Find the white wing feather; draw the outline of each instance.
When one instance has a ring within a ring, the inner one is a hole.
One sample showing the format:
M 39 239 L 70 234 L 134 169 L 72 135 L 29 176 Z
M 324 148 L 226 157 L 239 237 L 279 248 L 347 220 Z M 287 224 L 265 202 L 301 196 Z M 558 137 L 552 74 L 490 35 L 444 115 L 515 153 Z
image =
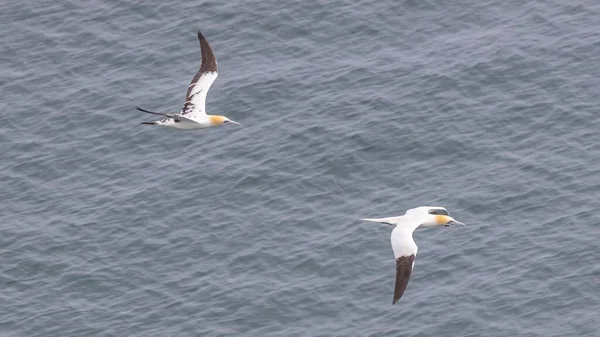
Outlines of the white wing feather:
M 205 109 L 207 94 L 212 84 L 216 79 L 219 73 L 215 72 L 207 72 L 202 74 L 201 74 L 197 82 L 190 84 L 190 94 L 185 103 L 182 109 L 181 114 L 195 116 L 206 115 L 206 109 Z
M 199 30 L 198 33 L 198 38 L 200 45 L 201 57 L 202 59 L 199 71 L 196 73 L 191 82 L 186 93 L 186 100 L 180 113 L 181 115 L 185 115 L 192 118 L 205 117 L 206 113 L 205 104 L 208 91 L 218 75 L 218 67 L 216 58 L 208 42 Z
M 400 226 L 396 226 L 392 231 L 391 236 L 391 242 L 392 248 L 394 252 L 395 258 L 406 256 L 414 255 L 416 256 L 418 248 L 412 237 L 413 229 Z

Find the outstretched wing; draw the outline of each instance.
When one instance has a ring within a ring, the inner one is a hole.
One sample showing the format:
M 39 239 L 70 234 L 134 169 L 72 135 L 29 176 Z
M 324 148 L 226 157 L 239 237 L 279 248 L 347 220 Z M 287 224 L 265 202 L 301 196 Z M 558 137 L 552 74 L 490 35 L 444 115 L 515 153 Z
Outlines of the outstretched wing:
M 396 258 L 396 278 L 393 302 L 394 305 L 401 297 L 406 290 L 413 267 L 418 248 L 414 241 L 412 236 L 413 228 L 399 225 L 393 229 L 391 236 L 391 243 L 395 258 Z
M 393 304 L 395 304 L 401 297 L 405 291 L 407 287 L 412 270 L 414 263 L 415 255 L 411 255 L 409 256 L 404 256 L 396 258 L 396 280 L 394 293 Z
M 217 77 L 218 73 L 216 59 L 208 42 L 199 30 L 198 33 L 198 37 L 200 45 L 202 61 L 199 71 L 196 73 L 189 86 L 186 95 L 186 100 L 180 114 L 185 116 L 186 115 L 197 116 L 206 114 L 205 105 L 208 90 Z

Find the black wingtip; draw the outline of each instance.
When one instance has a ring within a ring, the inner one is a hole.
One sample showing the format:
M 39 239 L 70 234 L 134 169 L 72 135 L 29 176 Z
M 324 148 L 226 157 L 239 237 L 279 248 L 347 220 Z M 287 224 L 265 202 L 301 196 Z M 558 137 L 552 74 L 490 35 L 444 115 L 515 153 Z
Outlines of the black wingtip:
M 153 113 L 149 111 L 141 108 L 138 106 L 134 107 L 139 111 L 141 111 L 147 113 Z
M 154 122 L 142 122 L 139 124 L 148 125 L 155 125 L 158 123 Z
M 197 34 L 199 40 L 205 39 L 204 35 L 202 34 L 200 30 L 199 31 L 198 29 Z

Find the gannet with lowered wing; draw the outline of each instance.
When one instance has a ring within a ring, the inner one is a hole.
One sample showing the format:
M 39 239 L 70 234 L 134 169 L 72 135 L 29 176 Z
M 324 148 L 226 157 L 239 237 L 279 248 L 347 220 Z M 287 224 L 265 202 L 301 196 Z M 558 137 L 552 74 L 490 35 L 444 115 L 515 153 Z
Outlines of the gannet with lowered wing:
M 417 253 L 417 246 L 414 241 L 412 235 L 414 230 L 418 228 L 447 227 L 453 225 L 466 226 L 462 223 L 457 221 L 450 217 L 446 209 L 442 207 L 436 207 L 422 206 L 405 211 L 405 215 L 395 217 L 372 219 L 362 219 L 362 220 L 382 223 L 395 226 L 391 234 L 391 244 L 396 260 L 396 278 L 393 305 L 399 300 L 405 291 L 414 265 L 414 261 Z
M 147 122 L 141 124 L 165 126 L 180 129 L 199 129 L 229 124 L 241 125 L 224 116 L 216 115 L 207 115 L 205 108 L 205 104 L 208 90 L 217 77 L 218 73 L 217 68 L 217 63 L 211 47 L 205 37 L 198 31 L 198 39 L 200 43 L 201 55 L 202 59 L 200 68 L 192 80 L 188 88 L 186 96 L 186 100 L 180 113 L 176 114 L 156 112 L 149 111 L 138 107 L 135 109 L 151 114 L 160 115 L 168 117 L 159 121 Z

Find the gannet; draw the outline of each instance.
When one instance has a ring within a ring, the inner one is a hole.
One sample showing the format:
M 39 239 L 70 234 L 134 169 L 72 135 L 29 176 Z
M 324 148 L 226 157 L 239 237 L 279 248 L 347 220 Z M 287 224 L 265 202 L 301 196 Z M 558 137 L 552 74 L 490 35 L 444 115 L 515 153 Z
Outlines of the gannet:
M 186 100 L 181 111 L 177 114 L 154 112 L 146 110 L 136 106 L 136 109 L 150 114 L 161 115 L 168 118 L 157 121 L 140 123 L 143 124 L 165 126 L 180 129 L 199 129 L 228 124 L 240 124 L 226 117 L 218 115 L 206 115 L 205 104 L 208 90 L 218 75 L 216 59 L 208 42 L 199 30 L 197 34 L 200 45 L 202 59 L 200 68 L 193 78 L 188 88 L 186 96 Z
M 392 230 L 391 237 L 391 244 L 396 260 L 396 278 L 394 295 L 393 300 L 393 305 L 401 298 L 407 286 L 414 265 L 414 261 L 417 253 L 417 246 L 414 241 L 412 235 L 413 231 L 418 228 L 447 227 L 453 225 L 466 226 L 462 223 L 457 221 L 450 216 L 444 207 L 436 207 L 423 206 L 410 209 L 402 216 L 383 218 L 370 218 L 361 220 L 387 224 L 396 227 Z

